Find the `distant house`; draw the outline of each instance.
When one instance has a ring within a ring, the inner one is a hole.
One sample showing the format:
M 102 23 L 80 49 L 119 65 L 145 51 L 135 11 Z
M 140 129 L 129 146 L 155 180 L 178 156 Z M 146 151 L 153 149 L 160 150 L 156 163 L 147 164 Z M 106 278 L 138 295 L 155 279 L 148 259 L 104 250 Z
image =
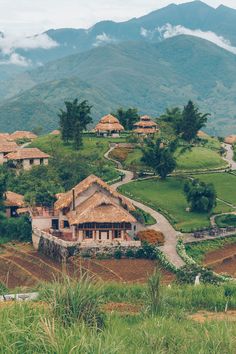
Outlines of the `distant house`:
M 28 170 L 32 168 L 33 166 L 44 165 L 48 165 L 48 161 L 50 157 L 51 156 L 43 152 L 37 148 L 27 148 L 23 149 L 19 149 L 15 152 L 10 153 L 5 156 L 5 157 L 7 161 L 11 161 L 15 168 L 23 168 L 24 170 Z
M 118 119 L 110 114 L 105 116 L 104 116 L 95 127 L 95 131 L 101 136 L 115 136 L 113 137 L 119 136 L 120 132 L 124 131 L 124 128 L 120 123 Z
M 19 147 L 15 142 L 11 142 L 4 140 L 0 140 L 0 164 L 2 164 L 7 161 L 6 156 L 10 153 L 15 152 L 17 151 Z
M 20 214 L 23 209 L 26 210 L 25 207 L 24 196 L 20 194 L 15 193 L 10 191 L 5 192 L 4 205 L 6 208 L 6 213 L 7 217 L 16 217 Z
M 53 130 L 50 134 L 50 135 L 54 135 L 57 136 L 61 134 L 60 130 Z
M 157 125 L 154 121 L 153 122 L 149 116 L 146 115 L 141 117 L 139 122 L 135 123 L 134 126 L 135 127 L 134 132 L 138 134 L 139 135 L 151 135 L 155 134 L 158 130 L 158 126 Z
M 236 143 L 236 135 L 230 135 L 226 137 L 225 136 L 224 142 L 228 144 L 231 144 L 232 145 Z
M 133 242 L 133 237 L 136 232 L 137 221 L 131 213 L 135 208 L 131 202 L 114 190 L 106 183 L 96 176 L 92 175 L 84 180 L 71 190 L 66 193 L 57 195 L 58 199 L 54 206 L 54 211 L 53 215 L 35 216 L 32 217 L 32 226 L 42 230 L 51 230 L 52 234 L 67 241 L 77 241 L 82 244 L 91 245 L 102 243 L 123 243 L 128 244 L 129 240 Z
M 9 138 L 14 141 L 27 139 L 28 140 L 33 140 L 37 138 L 37 135 L 31 132 L 27 131 L 15 131 L 14 133 L 10 134 Z

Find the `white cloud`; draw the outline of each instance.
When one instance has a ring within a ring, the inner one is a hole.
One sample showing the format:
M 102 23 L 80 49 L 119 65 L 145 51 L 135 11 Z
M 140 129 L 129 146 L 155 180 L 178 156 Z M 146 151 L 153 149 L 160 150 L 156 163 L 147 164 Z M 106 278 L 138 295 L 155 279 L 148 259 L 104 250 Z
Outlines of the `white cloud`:
M 167 39 L 176 36 L 183 35 L 187 35 L 196 37 L 201 38 L 207 40 L 224 49 L 235 54 L 236 54 L 236 47 L 232 46 L 230 41 L 221 36 L 219 36 L 215 33 L 210 31 L 205 32 L 198 29 L 199 30 L 192 30 L 179 25 L 177 26 L 173 26 L 169 24 L 166 24 L 166 25 L 160 28 L 158 28 L 154 31 L 158 31 L 161 35 L 163 39 Z
M 31 62 L 16 52 L 19 49 L 27 50 L 31 49 L 43 49 L 47 50 L 58 46 L 58 44 L 45 34 L 29 37 L 19 37 L 11 35 L 5 35 L 0 36 L 0 52 L 4 59 L 0 63 L 1 64 L 12 64 L 21 66 L 25 66 L 30 65 Z
M 96 36 L 96 42 L 92 45 L 96 47 L 97 47 L 102 45 L 115 42 L 115 39 L 114 39 L 108 35 L 104 32 L 101 34 Z

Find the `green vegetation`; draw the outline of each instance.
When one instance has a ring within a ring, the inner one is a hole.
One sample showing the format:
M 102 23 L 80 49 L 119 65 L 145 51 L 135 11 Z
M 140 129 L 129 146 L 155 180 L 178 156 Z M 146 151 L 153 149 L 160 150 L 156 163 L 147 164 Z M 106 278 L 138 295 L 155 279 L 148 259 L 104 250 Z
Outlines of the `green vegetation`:
M 196 175 L 195 178 L 199 179 L 206 183 L 212 183 L 216 189 L 217 197 L 222 200 L 232 204 L 236 206 L 236 176 L 232 174 L 228 173 L 216 173 L 214 174 L 204 174 Z
M 216 205 L 216 192 L 213 184 L 207 184 L 203 182 L 196 179 L 186 180 L 184 187 L 184 192 L 186 196 L 187 200 L 190 205 L 191 212 L 192 211 L 210 213 L 212 210 Z
M 150 226 L 156 224 L 156 220 L 148 213 L 141 209 L 137 208 L 136 209 L 132 214 L 141 224 L 145 224 L 146 226 Z
M 203 323 L 198 323 L 189 318 L 189 314 L 202 310 L 217 311 L 224 311 L 227 302 L 229 310 L 236 308 L 235 296 L 225 296 L 235 292 L 235 285 L 217 286 L 217 292 L 215 286 L 178 286 L 174 285 L 170 288 L 160 286 L 161 298 L 157 290 L 151 298 L 151 303 L 157 305 L 158 313 L 152 310 L 152 315 L 145 311 L 150 302 L 150 292 L 147 287 L 142 285 L 107 284 L 101 289 L 96 288 L 90 289 L 89 299 L 92 296 L 102 298 L 106 309 L 106 303 L 112 306 L 113 312 L 108 311 L 105 320 L 105 326 L 100 330 L 88 326 L 86 321 L 78 321 L 79 318 L 75 312 L 77 308 L 81 309 L 83 298 L 80 294 L 77 300 L 78 290 L 72 282 L 69 287 L 70 301 L 66 302 L 66 308 L 60 310 L 64 312 L 63 319 L 72 318 L 70 325 L 63 325 L 63 321 L 58 316 L 51 299 L 43 294 L 57 291 L 59 296 L 59 284 L 55 284 L 56 290 L 53 290 L 53 286 L 44 285 L 43 293 L 41 297 L 42 303 L 17 303 L 2 307 L 0 313 L 1 353 L 9 352 L 9 347 L 12 353 L 33 353 L 37 354 L 44 353 L 104 353 L 108 354 L 123 353 L 175 353 L 192 354 L 204 353 L 215 354 L 220 352 L 230 354 L 235 354 L 236 336 L 235 323 L 226 320 L 218 321 L 214 320 Z M 131 310 L 124 313 L 119 312 L 119 303 L 116 309 L 115 305 L 118 301 L 129 306 Z M 58 305 L 63 305 L 64 295 L 62 300 L 58 299 Z M 152 288 L 156 289 L 156 282 L 152 282 Z M 86 315 L 85 319 L 90 318 L 90 312 Z M 74 309 L 70 304 L 78 304 Z M 71 312 L 64 309 L 73 308 Z M 76 317 L 70 315 L 75 313 Z
M 10 241 L 18 241 L 27 242 L 31 241 L 32 233 L 32 229 L 31 224 L 27 216 L 24 216 L 16 218 L 9 218 L 11 219 L 6 218 L 5 214 L 1 213 L 0 214 L 0 244 L 6 243 Z
M 174 225 L 176 229 L 188 232 L 196 229 L 210 226 L 209 217 L 207 214 L 192 212 L 191 213 L 185 210 L 189 207 L 188 206 L 183 190 L 185 180 L 171 177 L 163 181 L 156 179 L 152 179 L 140 181 L 135 181 L 121 187 L 120 191 L 128 196 L 132 196 L 133 198 L 141 201 L 153 208 L 160 211 L 166 215 Z
M 232 227 L 236 227 L 236 215 L 229 214 L 227 215 L 221 215 L 217 216 L 215 220 L 218 227 L 226 227 L 230 226 Z
M 201 263 L 204 259 L 205 256 L 208 252 L 217 250 L 229 244 L 235 244 L 236 242 L 236 236 L 232 236 L 232 237 L 213 239 L 215 240 L 208 240 L 201 242 L 186 244 L 185 246 L 187 254 L 193 258 L 196 262 Z
M 1 102 L 1 117 L 0 130 L 8 129 L 15 130 L 21 127 L 31 130 L 40 124 L 44 129 L 51 130 L 57 126 L 57 116 L 58 108 L 62 108 L 63 102 L 77 96 L 82 100 L 88 100 L 93 106 L 92 116 L 95 122 L 103 115 L 115 110 L 120 106 L 129 107 L 130 102 L 142 112 L 146 112 L 154 117 L 159 116 L 167 106 L 173 107 L 186 104 L 186 97 L 194 97 L 201 110 L 207 112 L 213 110 L 214 115 L 209 120 L 208 129 L 212 134 L 223 135 L 231 133 L 235 127 L 233 121 L 236 109 L 234 99 L 236 95 L 235 72 L 235 59 L 234 55 L 202 39 L 189 36 L 178 36 L 159 43 L 149 43 L 142 41 L 93 48 L 91 52 L 76 54 L 57 61 L 52 61 L 39 68 L 18 76 L 14 75 L 11 81 L 3 84 L 0 88 L 2 96 L 7 92 L 7 100 Z
M 126 111 L 124 108 L 120 107 L 115 113 L 112 114 L 116 117 L 117 117 L 121 124 L 125 129 L 126 130 L 132 130 L 134 129 L 134 125 L 140 118 L 138 111 L 136 108 L 128 108 Z

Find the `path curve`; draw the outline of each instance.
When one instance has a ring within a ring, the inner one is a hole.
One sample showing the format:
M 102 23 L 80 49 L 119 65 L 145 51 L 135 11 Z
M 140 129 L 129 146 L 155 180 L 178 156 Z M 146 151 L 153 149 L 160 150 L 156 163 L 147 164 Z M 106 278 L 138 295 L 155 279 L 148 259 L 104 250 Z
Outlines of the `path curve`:
M 225 157 L 223 157 L 225 161 L 226 161 L 230 164 L 230 168 L 233 170 L 236 170 L 236 163 L 233 158 L 234 156 L 234 152 L 231 144 L 228 144 L 224 143 L 223 145 L 224 149 L 225 147 L 226 153 Z
M 143 204 L 132 199 L 125 197 L 130 201 L 137 207 L 143 210 L 148 213 L 156 220 L 156 224 L 153 225 L 147 228 L 152 229 L 157 231 L 161 231 L 165 236 L 165 245 L 158 248 L 165 254 L 165 255 L 169 261 L 173 264 L 178 268 L 184 265 L 182 258 L 177 253 L 176 249 L 178 238 L 181 234 L 180 232 L 176 231 L 167 219 L 161 214 L 155 210 Z M 117 161 L 109 157 L 110 152 L 114 150 L 116 146 L 111 146 L 104 156 L 107 159 L 116 163 L 120 167 L 116 169 L 121 173 L 124 174 L 123 180 L 116 183 L 111 186 L 117 190 L 121 186 L 126 184 L 132 181 L 134 177 L 133 172 L 127 170 L 123 170 L 120 166 Z

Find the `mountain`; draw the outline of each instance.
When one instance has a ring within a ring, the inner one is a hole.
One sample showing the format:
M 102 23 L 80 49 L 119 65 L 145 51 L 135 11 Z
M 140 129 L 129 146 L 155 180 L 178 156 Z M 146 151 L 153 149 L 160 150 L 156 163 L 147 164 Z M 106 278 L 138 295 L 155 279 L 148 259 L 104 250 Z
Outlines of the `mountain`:
M 70 28 L 60 29 L 51 29 L 44 33 L 51 39 L 58 43 L 58 46 L 47 49 L 18 49 L 16 52 L 34 63 L 46 63 L 64 57 L 92 49 L 97 46 L 102 46 L 107 44 L 118 43 L 126 41 L 138 41 L 142 40 L 149 41 L 155 41 L 160 40 L 160 32 L 156 29 L 169 23 L 174 26 L 180 25 L 193 30 L 199 29 L 203 31 L 214 31 L 218 36 L 223 36 L 236 46 L 236 10 L 230 8 L 222 5 L 215 9 L 200 1 L 191 2 L 177 5 L 173 4 L 158 10 L 139 18 L 134 18 L 128 21 L 118 23 L 111 21 L 103 21 L 96 24 L 92 27 L 88 29 L 74 29 Z
M 20 129 L 23 125 L 26 130 L 42 124 L 46 132 L 56 127 L 58 123 L 57 113 L 59 108 L 63 106 L 64 100 L 78 97 L 82 99 L 86 98 L 94 105 L 93 116 L 95 122 L 104 114 L 108 113 L 120 106 L 135 106 L 139 108 L 141 113 L 146 113 L 156 117 L 163 112 L 166 107 L 186 104 L 187 100 L 192 99 L 199 104 L 202 111 L 212 113 L 208 127 L 208 132 L 223 135 L 236 130 L 235 114 L 236 110 L 236 56 L 207 41 L 198 38 L 187 36 L 179 36 L 157 43 L 151 43 L 143 41 L 127 42 L 100 47 L 55 61 L 33 70 L 15 77 L 14 83 L 16 90 L 20 88 L 24 91 L 2 102 L 0 106 L 1 113 L 0 130 L 5 131 Z

